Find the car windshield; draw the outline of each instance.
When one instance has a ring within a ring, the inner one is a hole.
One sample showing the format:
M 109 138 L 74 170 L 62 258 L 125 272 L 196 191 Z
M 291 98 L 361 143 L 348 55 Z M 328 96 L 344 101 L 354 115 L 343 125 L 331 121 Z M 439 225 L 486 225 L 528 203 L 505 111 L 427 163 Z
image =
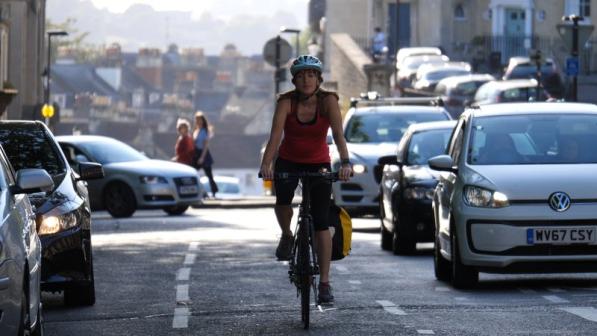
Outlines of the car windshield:
M 53 177 L 66 173 L 66 163 L 62 160 L 58 147 L 53 145 L 52 141 L 41 127 L 34 124 L 2 124 L 0 127 L 0 141 L 15 171 L 26 168 L 35 168 L 44 169 Z
M 487 82 L 486 80 L 481 80 L 479 81 L 475 81 L 463 82 L 459 84 L 451 90 L 451 94 L 456 95 L 461 95 L 466 96 L 473 97 L 479 87 Z
M 444 154 L 448 142 L 453 129 L 436 129 L 426 131 L 418 132 L 413 135 L 410 141 L 406 161 L 406 165 L 426 165 L 429 158 L 439 155 Z
M 528 63 L 524 63 L 526 64 L 521 64 L 513 68 L 511 72 L 508 77 L 509 79 L 524 78 L 536 78 L 537 69 L 536 65 Z M 541 70 L 542 76 L 545 77 L 550 75 L 554 72 L 553 63 L 542 64 Z
M 454 76 L 465 75 L 470 73 L 471 72 L 466 70 L 462 69 L 464 70 L 444 70 L 428 72 L 424 77 L 425 79 L 430 80 L 437 81 L 442 79 L 445 78 Z
M 108 140 L 85 142 L 81 143 L 80 145 L 85 151 L 89 153 L 96 162 L 103 164 L 148 160 L 148 158 L 130 146 L 117 140 L 111 139 L 106 139 Z
M 438 111 L 437 113 L 397 113 L 365 114 L 354 115 L 348 123 L 345 132 L 345 137 L 349 143 L 370 143 L 393 142 L 398 142 L 410 124 L 432 121 L 448 120 L 447 115 Z
M 469 164 L 478 165 L 542 164 L 572 164 L 597 163 L 597 151 L 592 150 L 597 142 L 597 115 L 577 114 L 538 114 L 536 115 L 496 116 L 476 118 L 472 126 L 467 160 Z

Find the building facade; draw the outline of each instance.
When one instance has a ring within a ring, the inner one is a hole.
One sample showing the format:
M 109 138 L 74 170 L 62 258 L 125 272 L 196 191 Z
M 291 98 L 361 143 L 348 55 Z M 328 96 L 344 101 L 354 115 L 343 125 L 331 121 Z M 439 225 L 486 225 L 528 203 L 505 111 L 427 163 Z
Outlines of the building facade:
M 37 117 L 35 114 L 43 100 L 43 87 L 42 76 L 45 66 L 45 0 L 0 0 L 0 88 L 2 88 L 0 95 L 0 101 L 5 101 L 10 96 L 10 103 L 0 107 L 2 114 L 2 118 L 15 119 L 30 119 Z

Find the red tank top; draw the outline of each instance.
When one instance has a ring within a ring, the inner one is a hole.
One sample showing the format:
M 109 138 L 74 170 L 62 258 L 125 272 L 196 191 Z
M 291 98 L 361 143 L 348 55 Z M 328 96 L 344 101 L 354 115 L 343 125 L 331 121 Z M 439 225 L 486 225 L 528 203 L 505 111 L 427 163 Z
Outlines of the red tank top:
M 297 103 L 295 99 L 291 97 L 291 112 L 286 119 L 284 129 L 284 137 L 278 153 L 279 157 L 293 162 L 314 164 L 321 163 L 330 163 L 329 149 L 326 140 L 328 130 L 330 126 L 329 118 L 323 116 L 320 112 L 320 99 L 319 96 L 314 119 L 304 123 L 299 121 L 297 111 Z

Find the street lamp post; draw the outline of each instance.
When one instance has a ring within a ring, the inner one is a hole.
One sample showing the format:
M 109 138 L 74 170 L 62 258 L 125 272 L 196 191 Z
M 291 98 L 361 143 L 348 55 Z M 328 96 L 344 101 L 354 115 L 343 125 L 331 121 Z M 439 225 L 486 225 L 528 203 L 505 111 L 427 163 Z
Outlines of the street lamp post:
M 302 30 L 297 29 L 285 28 L 287 27 L 283 26 L 281 27 L 280 28 L 280 32 L 283 33 L 292 33 L 296 34 L 295 48 L 295 52 L 297 59 L 299 55 L 299 35 L 301 31 Z
M 578 22 L 585 19 L 581 16 L 576 15 L 572 14 L 574 15 L 565 16 L 561 19 L 564 21 L 572 21 L 572 42 L 571 55 L 576 65 L 576 69 L 578 69 L 578 58 L 579 50 L 578 52 L 579 46 L 579 31 Z M 572 101 L 577 101 L 577 95 L 578 85 L 577 74 L 574 74 L 572 79 L 571 98 Z
M 65 31 L 47 31 L 48 39 L 47 57 L 46 78 L 46 84 L 44 98 L 44 105 L 42 108 L 42 114 L 45 119 L 46 125 L 49 125 L 49 119 L 54 115 L 54 109 L 50 101 L 50 94 L 51 72 L 51 45 L 52 37 L 59 36 L 66 36 L 69 34 Z

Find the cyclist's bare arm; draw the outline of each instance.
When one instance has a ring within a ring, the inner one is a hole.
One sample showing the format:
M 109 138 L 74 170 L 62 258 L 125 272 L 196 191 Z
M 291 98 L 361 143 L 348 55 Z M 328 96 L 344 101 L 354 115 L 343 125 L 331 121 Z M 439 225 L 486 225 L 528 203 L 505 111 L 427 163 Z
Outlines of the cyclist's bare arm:
M 290 106 L 290 99 L 285 99 L 279 101 L 276 105 L 276 110 L 273 117 L 272 125 L 270 135 L 264 154 L 261 165 L 260 171 L 266 180 L 269 180 L 273 179 L 273 171 L 272 162 L 276 152 L 281 142 L 284 127 Z
M 343 134 L 342 123 L 342 118 L 337 100 L 333 95 L 328 95 L 325 100 L 326 110 L 329 111 L 329 118 L 333 136 L 340 158 L 348 160 L 349 156 L 345 139 Z M 340 180 L 347 181 L 352 174 L 352 168 L 348 165 L 341 165 L 339 172 L 339 176 Z

